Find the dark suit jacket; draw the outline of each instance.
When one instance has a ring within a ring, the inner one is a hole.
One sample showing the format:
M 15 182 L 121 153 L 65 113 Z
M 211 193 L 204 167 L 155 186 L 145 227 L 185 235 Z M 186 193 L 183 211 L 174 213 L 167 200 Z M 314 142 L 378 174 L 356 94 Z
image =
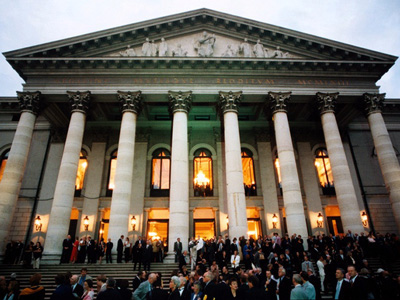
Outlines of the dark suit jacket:
M 132 289 L 133 287 L 132 291 L 134 292 L 139 286 L 142 282 L 142 280 L 136 276 L 133 280 L 132 283 Z
M 119 239 L 118 241 L 117 248 L 117 252 L 122 252 L 123 250 L 123 243 L 122 239 Z
M 73 299 L 71 287 L 69 285 L 63 284 L 57 287 L 53 293 L 50 298 L 50 300 L 69 300 Z
M 143 254 L 143 260 L 146 261 L 151 261 L 152 257 L 153 250 L 152 245 L 146 246 L 148 245 L 146 245 L 143 251 L 144 251 Z
M 343 280 L 340 291 L 339 296 L 339 300 L 350 300 L 350 292 L 351 286 L 349 282 L 345 280 Z M 336 283 L 334 287 L 333 295 L 332 299 L 334 299 L 336 292 L 336 290 L 337 280 Z
M 72 289 L 72 293 L 74 297 L 74 299 L 81 299 L 82 295 L 83 295 L 84 291 L 83 287 L 79 284 L 75 284 L 77 285 Z
M 365 278 L 361 277 L 358 275 L 351 286 L 350 291 L 351 299 L 354 300 L 363 300 L 367 299 L 368 290 L 367 281 Z
M 168 300 L 169 298 L 168 292 L 160 287 L 159 288 L 155 288 L 153 289 L 151 295 L 149 292 L 146 296 L 146 299 L 149 300 Z
M 182 253 L 182 242 L 175 242 L 174 245 L 174 253 L 175 251 L 178 255 Z
M 207 299 L 212 299 L 217 297 L 217 286 L 213 281 L 209 281 L 204 288 L 203 293 L 204 296 L 207 295 Z
M 284 277 L 279 279 L 279 300 L 290 300 L 290 296 L 292 288 L 292 284 L 290 279 L 286 277 Z
M 109 299 L 116 300 L 122 300 L 122 299 L 119 292 L 117 290 L 113 289 L 106 289 L 105 291 L 100 293 L 97 297 L 97 300 L 111 300 Z
M 219 282 L 221 283 L 217 284 L 217 299 L 227 299 L 230 293 L 230 288 L 228 284 L 224 282 Z
M 268 285 L 267 283 L 264 288 L 266 292 L 266 299 L 269 300 L 275 300 L 277 299 L 276 295 L 277 283 L 275 280 L 271 279 Z
M 107 245 L 107 250 L 106 251 L 107 253 L 111 253 L 111 251 L 113 247 L 113 243 L 111 242 L 107 242 L 106 247 Z
M 254 288 L 249 289 L 246 295 L 246 300 L 264 300 L 266 299 L 266 295 L 265 291 L 261 288 L 257 287 L 252 287 Z M 222 297 L 221 299 L 223 299 Z

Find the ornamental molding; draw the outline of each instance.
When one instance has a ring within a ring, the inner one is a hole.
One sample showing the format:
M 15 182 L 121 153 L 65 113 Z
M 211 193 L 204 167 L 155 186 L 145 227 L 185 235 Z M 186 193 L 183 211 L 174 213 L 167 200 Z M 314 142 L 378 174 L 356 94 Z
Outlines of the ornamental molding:
M 325 113 L 335 113 L 335 111 L 337 100 L 339 93 L 324 93 L 318 92 L 316 95 L 317 99 L 318 107 L 319 110 L 321 115 Z
M 68 98 L 71 105 L 71 112 L 81 112 L 86 114 L 89 108 L 91 93 L 90 91 L 81 92 L 79 91 L 75 92 L 67 91 Z
M 21 112 L 30 112 L 36 115 L 39 113 L 40 105 L 40 97 L 41 93 L 39 91 L 35 92 L 17 92 L 17 96 L 19 103 L 19 105 Z
M 238 113 L 239 106 L 242 100 L 242 91 L 236 92 L 228 91 L 230 92 L 224 92 L 220 91 L 219 94 L 219 100 L 218 104 L 220 111 L 224 114 L 228 112 L 233 112 Z
M 385 97 L 386 93 L 379 94 L 377 93 L 373 94 L 369 93 L 366 93 L 362 96 L 364 97 L 365 111 L 366 115 L 368 116 L 373 113 L 382 113 L 382 111 L 384 104 Z
M 270 100 L 270 107 L 272 111 L 273 115 L 274 114 L 278 112 L 283 112 L 287 113 L 287 106 L 291 96 L 292 92 L 283 92 L 285 93 L 279 92 L 270 92 L 268 93 L 268 97 Z
M 169 110 L 171 114 L 173 114 L 177 112 L 184 112 L 188 114 L 191 108 L 192 100 L 192 92 L 190 91 L 184 92 L 180 91 L 178 92 L 168 91 L 169 106 Z
M 120 103 L 120 108 L 122 113 L 128 112 L 132 112 L 138 115 L 139 115 L 143 107 L 142 100 L 142 95 L 141 91 L 132 92 L 128 91 L 129 92 L 118 91 L 118 95 L 117 95 L 119 103 Z

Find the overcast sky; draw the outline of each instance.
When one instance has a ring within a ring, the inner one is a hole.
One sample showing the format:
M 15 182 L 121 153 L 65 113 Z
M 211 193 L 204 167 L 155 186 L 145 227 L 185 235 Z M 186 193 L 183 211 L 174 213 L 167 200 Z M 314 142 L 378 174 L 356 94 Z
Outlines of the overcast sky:
M 393 55 L 400 56 L 400 0 L 345 0 L 341 1 L 317 0 L 259 0 L 255 1 L 215 0 L 206 1 L 158 0 L 68 0 L 64 1 L 50 0 L 0 0 L 0 53 L 44 43 L 123 25 L 200 8 L 207 8 L 295 30 Z M 22 80 L 1 55 L 0 60 L 0 96 L 16 96 L 16 91 L 22 90 Z M 379 92 L 385 92 L 388 98 L 400 98 L 400 60 L 378 83 L 381 87 Z

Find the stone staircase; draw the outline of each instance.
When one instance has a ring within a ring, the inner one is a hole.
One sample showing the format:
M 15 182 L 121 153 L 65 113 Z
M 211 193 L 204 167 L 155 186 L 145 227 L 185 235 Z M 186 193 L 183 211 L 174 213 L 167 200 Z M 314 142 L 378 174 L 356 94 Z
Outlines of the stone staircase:
M 21 285 L 21 290 L 24 288 L 29 286 L 29 277 L 35 273 L 42 273 L 42 284 L 46 290 L 46 295 L 45 299 L 49 299 L 56 287 L 54 280 L 56 274 L 60 273 L 64 273 L 68 271 L 74 274 L 80 274 L 81 267 L 86 267 L 88 270 L 88 274 L 94 279 L 94 285 L 96 285 L 96 277 L 101 274 L 118 279 L 127 279 L 129 282 L 129 288 L 132 288 L 132 281 L 138 271 L 133 271 L 133 263 L 109 264 L 102 263 L 101 265 L 97 264 L 90 265 L 84 264 L 73 264 L 51 265 L 41 265 L 40 270 L 26 269 L 18 265 L 0 265 L 0 276 L 5 276 L 9 281 L 11 273 L 16 273 Z M 153 272 L 161 272 L 163 276 L 163 281 L 164 287 L 168 288 L 170 279 L 170 275 L 173 271 L 178 269 L 178 264 L 174 263 L 152 263 L 150 271 Z

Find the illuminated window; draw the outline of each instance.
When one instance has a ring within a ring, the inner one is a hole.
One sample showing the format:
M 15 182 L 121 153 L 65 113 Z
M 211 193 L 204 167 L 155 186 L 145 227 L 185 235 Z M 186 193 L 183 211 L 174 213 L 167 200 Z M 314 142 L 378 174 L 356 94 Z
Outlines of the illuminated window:
M 153 152 L 152 164 L 152 168 L 151 187 L 150 196 L 169 196 L 170 180 L 170 152 L 164 148 L 160 148 Z
M 206 149 L 198 149 L 194 154 L 194 180 L 193 184 L 194 188 L 194 195 L 203 197 L 208 196 L 213 196 L 213 190 L 212 167 L 212 163 L 211 152 Z
M 7 163 L 10 150 L 11 149 L 8 149 L 6 150 L 1 154 L 0 159 L 1 164 L 0 167 L 0 182 L 1 180 L 6 166 L 6 162 Z
M 108 182 L 107 191 L 106 195 L 109 197 L 112 196 L 112 192 L 115 187 L 115 177 L 117 161 L 118 150 L 115 150 L 111 155 L 110 159 L 109 176 Z
M 335 192 L 333 179 L 331 166 L 327 151 L 327 150 L 323 148 L 320 148 L 316 150 L 315 155 L 315 164 L 318 175 L 318 176 L 322 190 L 324 195 L 335 195 Z
M 254 168 L 253 154 L 250 150 L 242 148 L 241 150 L 242 164 L 243 176 L 245 192 L 246 196 L 257 196 Z
M 275 158 L 274 163 L 275 168 L 278 179 L 278 184 L 281 189 L 282 187 L 282 182 L 280 166 L 279 158 L 277 158 L 279 157 Z
M 85 174 L 88 164 L 86 151 L 82 150 L 81 149 L 80 156 L 78 166 L 77 174 L 76 178 L 75 189 L 75 197 L 79 197 L 81 194 L 81 193 L 83 186 Z

